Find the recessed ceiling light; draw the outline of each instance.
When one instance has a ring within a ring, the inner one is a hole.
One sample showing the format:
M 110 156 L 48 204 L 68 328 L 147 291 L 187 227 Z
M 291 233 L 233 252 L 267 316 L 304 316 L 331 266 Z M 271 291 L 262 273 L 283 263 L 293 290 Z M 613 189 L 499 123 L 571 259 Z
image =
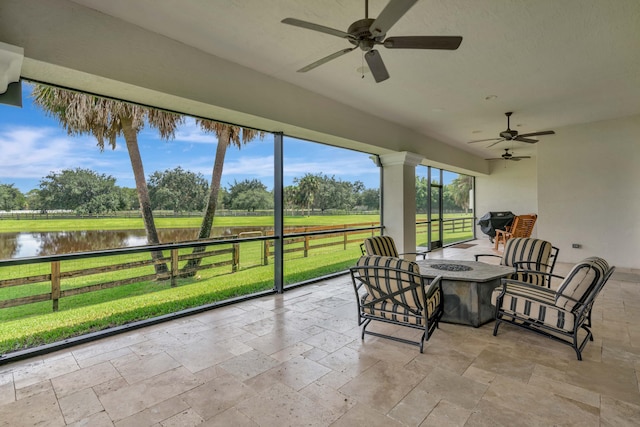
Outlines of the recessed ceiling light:
M 489 95 L 485 97 L 485 100 L 492 100 L 497 99 L 497 95 Z

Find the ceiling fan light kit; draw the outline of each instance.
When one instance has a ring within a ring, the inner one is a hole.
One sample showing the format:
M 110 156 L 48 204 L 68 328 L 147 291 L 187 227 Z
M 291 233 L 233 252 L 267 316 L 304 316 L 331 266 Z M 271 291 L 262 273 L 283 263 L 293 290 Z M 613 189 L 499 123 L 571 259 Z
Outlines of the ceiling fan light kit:
M 373 19 L 368 17 L 368 0 L 365 0 L 365 18 L 353 22 L 349 27 L 346 32 L 321 25 L 293 18 L 285 18 L 281 22 L 286 24 L 320 32 L 348 40 L 354 47 L 341 50 L 318 60 L 298 70 L 298 72 L 307 72 L 311 70 L 358 48 L 365 52 L 364 56 L 374 79 L 378 83 L 386 80 L 390 77 L 380 54 L 374 47 L 380 45 L 389 49 L 427 49 L 456 50 L 462 42 L 462 36 L 414 36 L 390 37 L 385 39 L 387 32 L 418 0 L 390 0 L 377 18 Z
M 504 153 L 500 156 L 502 157 L 485 159 L 486 160 L 504 160 L 519 161 L 522 159 L 528 159 L 532 157 L 528 156 L 515 156 L 511 153 L 510 153 L 508 147 L 506 150 L 505 148 L 505 153 Z

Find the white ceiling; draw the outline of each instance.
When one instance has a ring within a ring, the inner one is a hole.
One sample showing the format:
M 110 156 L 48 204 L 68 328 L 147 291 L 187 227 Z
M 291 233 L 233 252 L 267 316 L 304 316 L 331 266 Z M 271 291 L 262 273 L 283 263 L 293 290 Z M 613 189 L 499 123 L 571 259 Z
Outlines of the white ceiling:
M 379 49 L 392 78 L 377 85 L 368 72 L 363 79 L 358 69 L 363 66 L 362 52 L 357 50 L 306 73 L 296 73 L 297 69 L 350 45 L 347 40 L 279 23 L 284 17 L 293 17 L 345 31 L 352 22 L 364 18 L 364 0 L 108 0 L 73 0 L 81 4 L 212 54 L 323 95 L 485 157 L 494 157 L 510 146 L 520 155 L 535 154 L 535 145 L 503 142 L 487 150 L 488 143 L 466 144 L 471 140 L 496 137 L 506 126 L 505 111 L 514 111 L 510 126 L 522 133 L 560 128 L 569 125 L 640 114 L 640 0 L 421 0 L 388 31 L 388 36 L 419 35 L 463 35 L 462 45 L 457 51 Z M 388 0 L 370 0 L 369 15 L 375 19 Z M 540 143 L 551 143 L 562 136 L 540 136 Z

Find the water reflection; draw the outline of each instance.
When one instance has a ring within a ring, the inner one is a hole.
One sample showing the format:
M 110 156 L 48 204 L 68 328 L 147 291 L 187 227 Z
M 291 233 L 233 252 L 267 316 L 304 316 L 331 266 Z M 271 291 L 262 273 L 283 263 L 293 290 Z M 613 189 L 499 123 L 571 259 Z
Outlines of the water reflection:
M 0 233 L 0 259 L 7 259 L 50 255 L 138 246 L 146 245 L 146 236 L 144 230 L 93 230 L 91 231 L 39 232 L 25 233 Z M 179 229 L 162 229 L 158 230 L 161 243 L 170 243 L 196 240 L 198 229 L 194 228 L 181 228 Z M 250 231 L 260 231 L 264 232 L 272 227 L 213 227 L 212 236 L 221 237 L 227 237 Z

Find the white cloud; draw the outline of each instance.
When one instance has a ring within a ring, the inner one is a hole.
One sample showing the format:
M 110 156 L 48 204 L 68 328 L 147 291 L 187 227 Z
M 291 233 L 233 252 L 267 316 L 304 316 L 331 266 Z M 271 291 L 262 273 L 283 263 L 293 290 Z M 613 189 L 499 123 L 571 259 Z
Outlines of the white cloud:
M 180 142 L 202 143 L 213 144 L 217 144 L 217 136 L 213 133 L 206 133 L 202 131 L 200 127 L 196 124 L 195 119 L 188 117 L 183 125 L 182 125 L 176 130 L 175 141 Z
M 255 157 L 243 157 L 235 161 L 225 162 L 223 172 L 225 176 L 230 175 L 245 175 L 257 177 L 273 177 L 274 173 L 274 159 L 273 154 L 269 156 Z
M 95 154 L 99 151 L 92 137 L 70 137 L 59 129 L 48 127 L 15 127 L 0 133 L 0 177 L 8 180 L 24 178 L 41 178 L 53 171 L 79 167 L 97 169 L 104 169 L 113 163 Z

